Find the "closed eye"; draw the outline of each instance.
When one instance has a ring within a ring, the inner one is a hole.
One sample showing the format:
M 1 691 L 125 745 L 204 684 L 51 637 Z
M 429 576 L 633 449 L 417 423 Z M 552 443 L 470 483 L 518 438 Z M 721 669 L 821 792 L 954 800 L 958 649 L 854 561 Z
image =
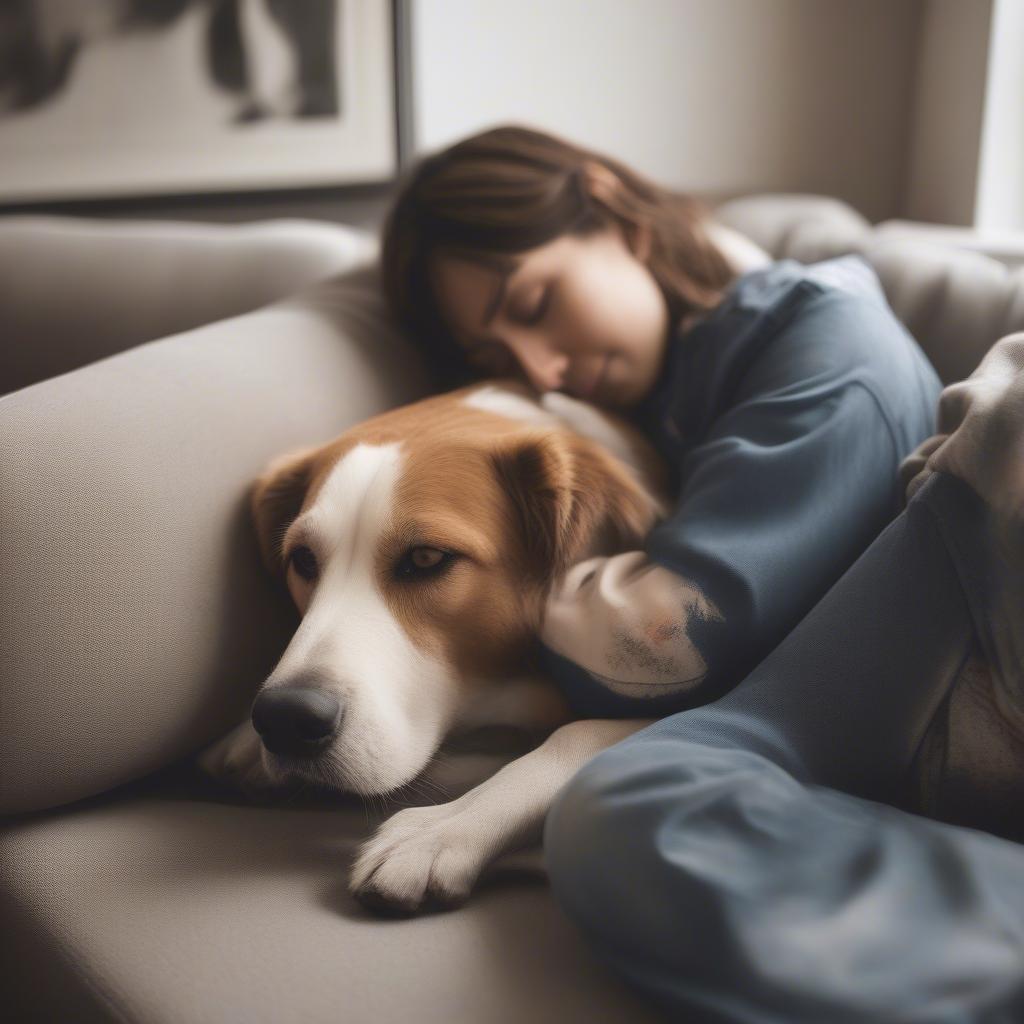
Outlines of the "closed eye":
M 481 372 L 496 375 L 513 374 L 517 369 L 517 362 L 507 348 L 499 342 L 482 341 L 467 349 L 467 359 L 473 367 Z M 519 322 L 529 326 L 535 325 L 543 319 L 549 309 L 554 288 L 554 285 L 546 287 L 536 307 L 524 317 L 515 316 Z
M 522 321 L 528 325 L 532 325 L 538 323 L 545 315 L 549 306 L 553 288 L 550 286 L 545 289 L 541 298 L 535 309 Z

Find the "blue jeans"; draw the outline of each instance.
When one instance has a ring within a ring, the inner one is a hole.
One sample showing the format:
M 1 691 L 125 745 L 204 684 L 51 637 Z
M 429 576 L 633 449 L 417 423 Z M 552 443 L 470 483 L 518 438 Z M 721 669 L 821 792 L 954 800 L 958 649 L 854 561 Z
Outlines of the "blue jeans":
M 582 929 L 595 955 L 680 1020 L 836 1024 L 848 1021 L 1024 1021 L 1024 847 L 994 835 L 925 818 L 894 807 L 921 739 L 970 652 L 979 648 L 1006 673 L 1021 667 L 1004 663 L 1024 628 L 1020 565 L 1007 563 L 993 543 L 987 506 L 959 479 L 937 473 L 797 628 L 737 687 L 716 703 L 665 717 L 591 759 L 560 794 L 545 820 L 544 851 L 553 893 L 565 913 Z

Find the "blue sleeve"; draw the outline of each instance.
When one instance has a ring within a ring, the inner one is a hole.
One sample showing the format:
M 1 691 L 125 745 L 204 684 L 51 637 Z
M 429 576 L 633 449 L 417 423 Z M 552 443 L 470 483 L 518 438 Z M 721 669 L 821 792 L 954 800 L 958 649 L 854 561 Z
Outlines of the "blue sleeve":
M 674 514 L 651 532 L 644 547 L 650 561 L 673 571 L 698 589 L 719 615 L 694 614 L 693 606 L 678 609 L 688 636 L 708 668 L 698 686 L 666 696 L 626 697 L 609 689 L 607 682 L 545 646 L 541 662 L 559 683 L 577 714 L 606 717 L 648 717 L 706 703 L 732 688 L 799 622 L 899 510 L 898 465 L 905 454 L 932 432 L 939 382 L 920 351 L 885 306 L 831 288 L 820 287 L 774 335 L 744 374 L 727 409 L 689 453 L 682 468 L 683 483 Z

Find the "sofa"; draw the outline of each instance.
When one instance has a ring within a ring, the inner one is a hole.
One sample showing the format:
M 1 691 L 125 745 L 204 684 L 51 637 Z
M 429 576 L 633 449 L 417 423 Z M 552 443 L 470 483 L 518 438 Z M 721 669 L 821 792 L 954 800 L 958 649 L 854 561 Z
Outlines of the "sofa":
M 330 438 L 361 418 L 428 394 L 428 375 L 416 351 L 389 320 L 380 298 L 373 236 L 344 226 L 288 221 L 236 226 L 77 220 L 62 217 L 12 216 L 0 219 L 0 973 L 3 1015 L 15 1021 L 268 1022 L 372 1022 L 655 1021 L 665 1015 L 604 970 L 549 894 L 538 848 L 507 854 L 487 872 L 470 902 L 457 910 L 398 920 L 376 917 L 348 896 L 346 873 L 359 843 L 400 804 L 372 806 L 350 795 L 306 792 L 254 801 L 222 789 L 196 770 L 193 756 L 240 721 L 297 623 L 290 601 L 263 572 L 245 506 L 249 483 L 273 455 Z M 719 204 L 715 217 L 779 258 L 812 261 L 858 251 L 877 269 L 890 302 L 947 382 L 967 376 L 993 341 L 1024 326 L 1024 246 L 900 221 L 872 225 L 837 199 L 759 194 Z

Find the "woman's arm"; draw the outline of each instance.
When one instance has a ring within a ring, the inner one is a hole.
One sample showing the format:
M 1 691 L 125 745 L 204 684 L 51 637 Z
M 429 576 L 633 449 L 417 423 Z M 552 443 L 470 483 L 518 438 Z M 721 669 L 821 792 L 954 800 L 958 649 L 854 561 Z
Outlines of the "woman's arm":
M 577 715 L 658 715 L 709 701 L 730 689 L 792 629 L 899 510 L 898 465 L 905 454 L 935 428 L 932 414 L 940 385 L 919 350 L 893 316 L 875 300 L 860 302 L 838 289 L 814 285 L 784 326 L 761 317 L 776 333 L 732 388 L 729 404 L 682 464 L 684 485 L 674 514 L 651 532 L 643 552 L 629 552 L 576 565 L 551 591 L 542 628 L 544 668 L 555 676 Z
M 707 702 L 724 692 L 778 642 L 870 542 L 895 511 L 895 482 L 899 455 L 870 393 L 853 386 L 820 406 L 813 421 L 796 415 L 799 399 L 765 399 L 738 410 L 691 459 L 692 474 L 674 515 L 651 532 L 644 550 L 593 559 L 573 567 L 554 587 L 546 606 L 541 638 L 547 650 L 545 667 L 566 683 L 566 694 L 577 713 L 632 715 L 660 707 L 667 711 Z

